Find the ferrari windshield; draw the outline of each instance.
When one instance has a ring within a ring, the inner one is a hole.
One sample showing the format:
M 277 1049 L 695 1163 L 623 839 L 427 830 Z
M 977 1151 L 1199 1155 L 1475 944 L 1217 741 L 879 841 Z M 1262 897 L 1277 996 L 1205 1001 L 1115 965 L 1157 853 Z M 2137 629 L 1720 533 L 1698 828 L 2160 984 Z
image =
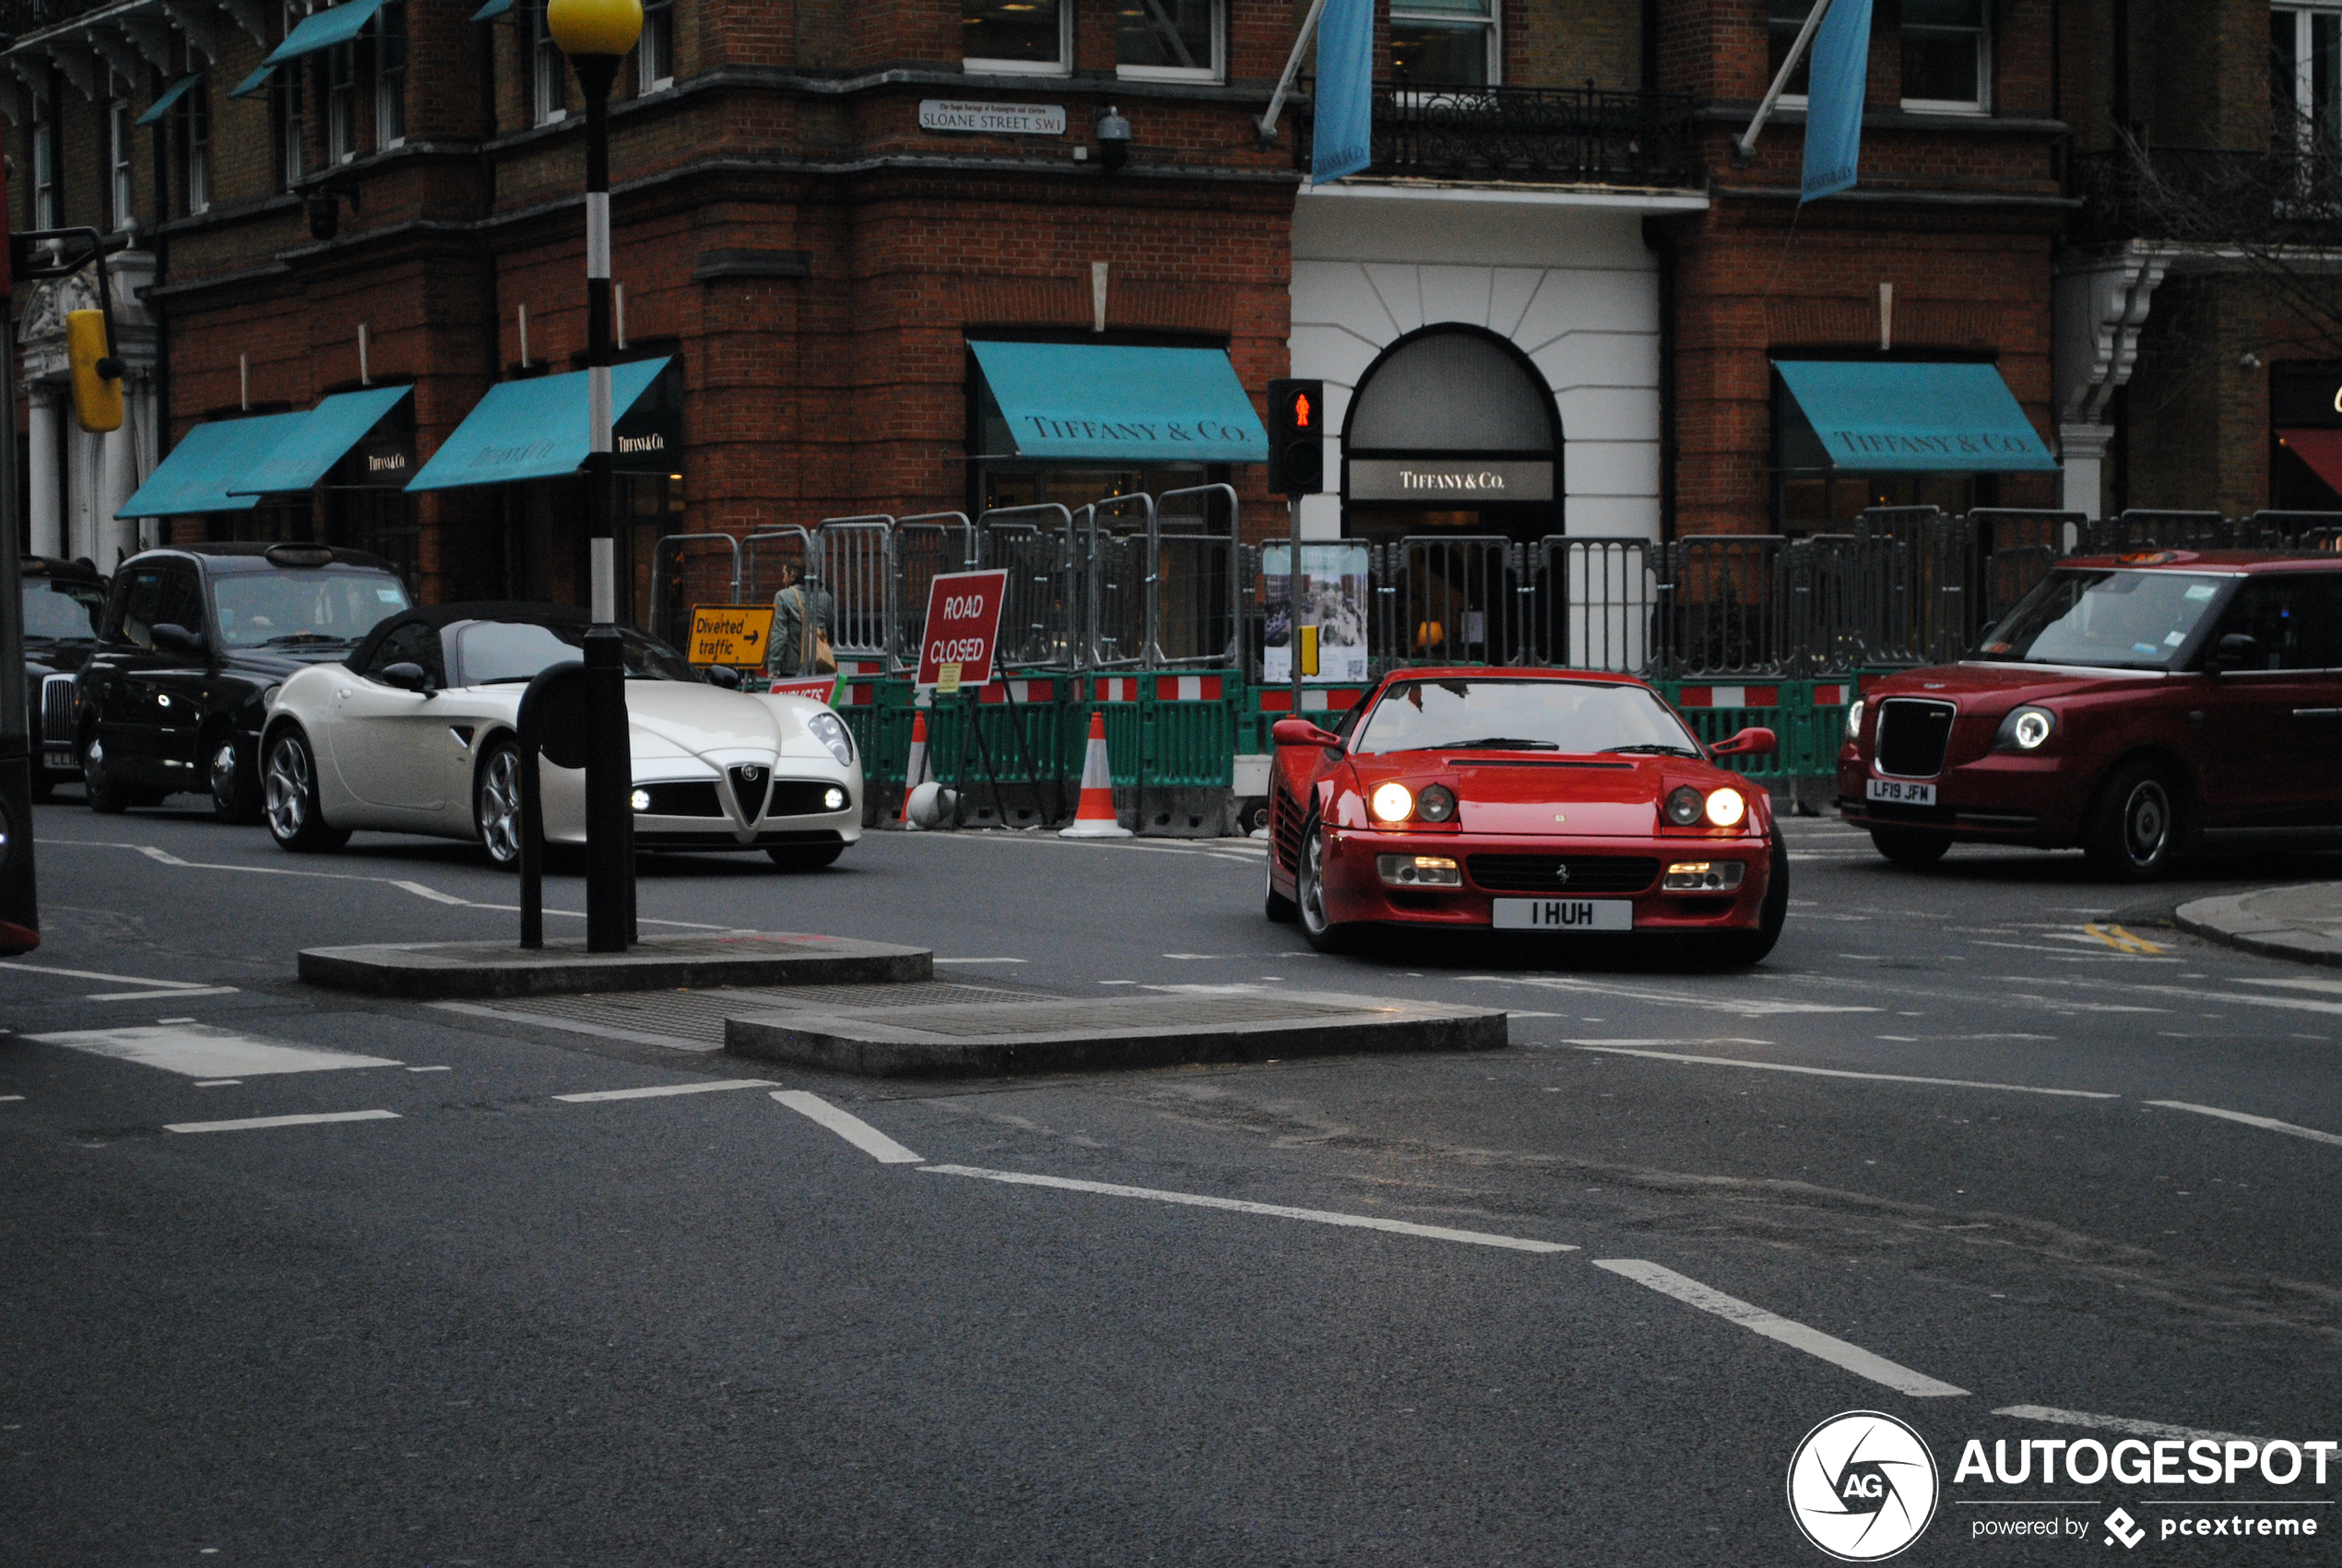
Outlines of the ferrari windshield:
M 549 625 L 536 622 L 478 621 L 461 627 L 456 637 L 456 685 L 476 686 L 526 681 L 545 668 L 558 663 L 582 660 L 586 625 L 581 622 Z M 630 629 L 620 629 L 627 678 L 688 681 L 695 678 L 692 670 L 674 651 Z
M 95 639 L 105 599 L 104 590 L 93 583 L 28 577 L 23 583 L 24 634 L 27 638 L 61 641 Z
M 2170 668 L 2190 644 L 2194 633 L 2223 595 L 2229 578 L 2174 572 L 2104 570 L 2057 571 L 2038 585 L 1983 640 L 1972 656 L 1982 660 L 2108 667 Z
M 1366 754 L 1436 749 L 1701 756 L 1697 742 L 1654 694 L 1641 686 L 1580 681 L 1494 678 L 1399 681 L 1386 690 L 1364 725 L 1353 750 Z
M 229 648 L 352 646 L 379 622 L 409 607 L 408 594 L 398 579 L 384 572 L 325 570 L 272 570 L 218 573 L 212 579 L 212 593 L 220 641 Z

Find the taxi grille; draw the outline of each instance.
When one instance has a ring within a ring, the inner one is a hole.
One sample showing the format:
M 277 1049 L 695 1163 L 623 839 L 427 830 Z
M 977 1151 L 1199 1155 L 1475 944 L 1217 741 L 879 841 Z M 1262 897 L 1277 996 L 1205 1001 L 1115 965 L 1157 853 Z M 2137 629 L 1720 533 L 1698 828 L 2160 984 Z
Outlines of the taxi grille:
M 41 739 L 46 746 L 69 748 L 74 744 L 77 709 L 75 677 L 68 674 L 53 674 L 43 679 L 41 690 Z
M 1893 776 L 1932 778 L 1942 772 L 1956 711 L 1949 702 L 1890 698 L 1882 704 L 1876 729 L 1875 758 L 1877 772 Z
M 1485 890 L 1506 892 L 1631 893 L 1647 890 L 1658 877 L 1660 863 L 1655 857 L 1598 855 L 1468 855 L 1467 866 L 1473 881 Z

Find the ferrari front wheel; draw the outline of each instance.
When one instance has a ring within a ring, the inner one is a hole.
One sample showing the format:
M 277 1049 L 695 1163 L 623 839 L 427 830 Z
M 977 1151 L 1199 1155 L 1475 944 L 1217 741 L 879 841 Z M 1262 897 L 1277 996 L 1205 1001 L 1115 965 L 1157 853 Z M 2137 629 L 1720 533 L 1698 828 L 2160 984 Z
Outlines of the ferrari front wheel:
M 1784 928 L 1789 902 L 1790 878 L 1786 846 L 1776 833 L 1770 851 L 1767 893 L 1759 908 L 1759 920 L 1756 928 L 1727 931 L 1688 938 L 1696 956 L 1709 968 L 1734 968 L 1754 965 L 1767 957 L 1775 947 Z
M 1326 907 L 1323 877 L 1325 839 L 1320 820 L 1312 817 L 1304 829 L 1297 870 L 1295 908 L 1303 933 L 1310 947 L 1322 953 L 1337 953 L 1350 950 L 1353 937 L 1348 928 L 1331 920 Z

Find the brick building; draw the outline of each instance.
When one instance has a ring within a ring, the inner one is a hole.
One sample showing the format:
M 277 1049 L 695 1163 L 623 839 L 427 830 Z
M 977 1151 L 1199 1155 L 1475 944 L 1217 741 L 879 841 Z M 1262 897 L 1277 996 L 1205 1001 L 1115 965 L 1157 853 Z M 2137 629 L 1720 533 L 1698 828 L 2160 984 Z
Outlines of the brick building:
M 657 536 L 1095 497 L 1224 479 L 1236 487 L 1248 536 L 1283 529 L 1256 464 L 1031 452 L 987 380 L 977 344 L 1222 351 L 1247 395 L 1285 372 L 1329 381 L 1329 493 L 1304 507 L 1310 536 L 1639 536 L 1828 530 L 1878 501 L 2076 506 L 2262 501 L 2274 451 L 2241 360 L 2266 322 L 2165 262 L 2153 312 L 2136 311 L 2157 243 L 2079 228 L 2077 186 L 2126 116 L 2257 153 L 2268 138 L 2269 7 L 2224 0 L 2207 37 L 2170 0 L 1880 0 L 1874 29 L 1862 184 L 1819 204 L 1796 202 L 1803 101 L 1792 90 L 1746 161 L 1733 150 L 1807 0 L 1387 0 L 1379 5 L 1374 167 L 1328 188 L 1307 185 L 1307 81 L 1266 141 L 1257 133 L 1304 0 L 660 0 L 621 75 L 611 123 L 623 360 L 645 362 L 621 444 L 625 541 L 640 618 Z M 31 543 L 108 557 L 141 536 L 330 536 L 393 554 L 429 597 L 581 594 L 582 515 L 570 477 L 407 489 L 498 384 L 574 371 L 584 348 L 580 100 L 531 0 L 11 0 L 1 83 L 17 227 L 95 226 L 128 238 L 114 274 L 134 417 L 119 436 L 82 436 L 61 413 L 57 334 L 78 281 L 19 301 Z M 1987 368 L 2066 472 L 1863 467 L 1826 450 L 1793 381 L 1804 366 Z M 408 385 L 310 489 L 239 494 L 138 523 L 117 511 L 190 429 Z M 264 63 L 323 27 L 337 41 Z M 2178 67 L 2199 44 L 2219 72 Z

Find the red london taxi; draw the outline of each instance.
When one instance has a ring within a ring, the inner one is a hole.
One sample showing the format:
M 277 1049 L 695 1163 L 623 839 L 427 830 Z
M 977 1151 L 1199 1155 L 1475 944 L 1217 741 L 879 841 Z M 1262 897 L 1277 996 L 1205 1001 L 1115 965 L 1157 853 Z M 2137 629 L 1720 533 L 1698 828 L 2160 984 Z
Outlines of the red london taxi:
M 1275 724 L 1265 913 L 1272 921 L 1297 922 L 1313 948 L 1336 951 L 1368 925 L 1544 933 L 1562 941 L 1579 932 L 1674 937 L 1711 964 L 1754 964 L 1775 946 L 1788 908 L 1788 867 L 1765 792 L 1714 763 L 1717 755 L 1769 753 L 1776 740 L 1769 729 L 1748 729 L 1709 748 L 1647 684 L 1628 677 L 1563 669 L 1467 667 L 1395 670 L 1331 730 L 1301 718 Z
M 2114 880 L 2141 881 L 2165 875 L 2181 854 L 2241 845 L 2255 838 L 2342 842 L 2342 560 L 2334 555 L 2168 550 L 2063 561 L 1957 665 L 1902 672 L 1872 685 L 1850 710 L 1836 777 L 1844 819 L 1868 828 L 1880 853 L 1903 865 L 1932 864 L 1954 841 L 2082 848 L 2096 873 Z

